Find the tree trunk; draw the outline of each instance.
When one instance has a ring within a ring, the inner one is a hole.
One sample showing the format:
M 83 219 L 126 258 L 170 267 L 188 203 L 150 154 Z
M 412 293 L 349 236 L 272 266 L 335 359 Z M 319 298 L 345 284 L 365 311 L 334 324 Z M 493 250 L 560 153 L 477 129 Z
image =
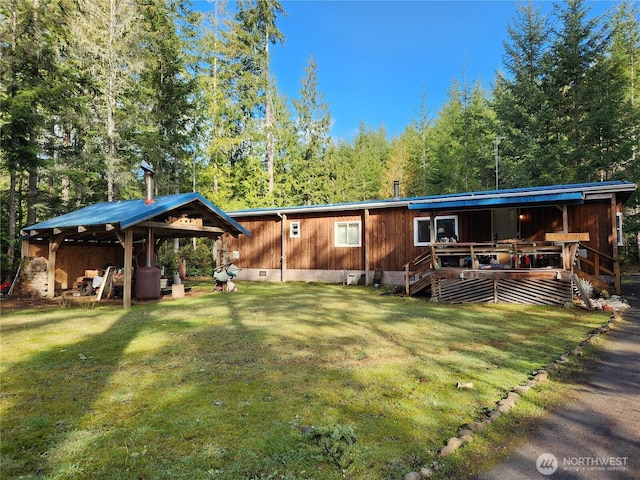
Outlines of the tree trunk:
M 108 201 L 114 201 L 116 193 L 115 184 L 117 159 L 115 115 L 115 103 L 116 63 L 114 50 L 116 19 L 116 0 L 111 0 L 110 5 L 109 38 L 108 66 L 107 109 L 107 150 L 106 172 L 108 188 Z
M 7 258 L 8 272 L 13 275 L 15 262 L 14 263 L 15 255 L 16 229 L 16 175 L 14 171 L 11 171 L 10 176 L 9 203 L 8 235 Z
M 274 142 L 272 133 L 273 123 L 273 117 L 271 93 L 271 88 L 269 76 L 269 36 L 267 33 L 265 47 L 266 60 L 265 77 L 266 105 L 265 114 L 266 112 L 266 145 L 268 185 L 268 193 L 269 195 L 273 194 L 274 188 Z

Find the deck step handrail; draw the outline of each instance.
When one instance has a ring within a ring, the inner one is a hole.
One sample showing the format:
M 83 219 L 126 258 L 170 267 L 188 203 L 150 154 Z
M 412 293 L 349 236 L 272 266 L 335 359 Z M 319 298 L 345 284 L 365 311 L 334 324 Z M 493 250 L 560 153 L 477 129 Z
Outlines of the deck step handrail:
M 427 251 L 419 255 L 411 261 L 403 265 L 405 273 L 405 293 L 408 295 L 412 295 L 429 286 L 427 281 L 420 282 L 421 278 L 426 277 L 433 266 L 432 261 L 432 248 Z
M 619 261 L 613 257 L 605 253 L 583 244 L 580 244 L 580 248 L 585 250 L 593 255 L 593 260 L 587 257 L 581 256 L 577 257 L 580 262 L 580 266 L 576 265 L 574 268 L 577 274 L 582 278 L 589 281 L 595 286 L 601 289 L 610 290 L 611 286 L 600 278 L 603 275 L 613 276 L 614 280 L 613 290 L 615 294 L 620 294 L 621 290 L 621 270 Z M 593 273 L 586 272 L 582 267 L 583 263 L 590 266 L 593 270 Z M 611 264 L 613 269 L 608 268 L 603 265 L 602 259 L 607 261 Z

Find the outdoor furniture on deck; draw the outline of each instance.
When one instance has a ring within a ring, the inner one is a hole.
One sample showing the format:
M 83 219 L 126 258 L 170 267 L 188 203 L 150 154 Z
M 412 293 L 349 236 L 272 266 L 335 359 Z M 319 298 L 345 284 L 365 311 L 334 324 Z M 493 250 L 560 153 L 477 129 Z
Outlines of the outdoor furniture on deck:
M 578 247 L 578 241 L 548 242 L 529 242 L 516 240 L 493 242 L 433 243 L 427 252 L 405 265 L 405 292 L 412 295 L 430 286 L 432 295 L 440 301 L 454 303 L 480 302 L 509 303 L 562 304 L 572 299 L 572 270 Z

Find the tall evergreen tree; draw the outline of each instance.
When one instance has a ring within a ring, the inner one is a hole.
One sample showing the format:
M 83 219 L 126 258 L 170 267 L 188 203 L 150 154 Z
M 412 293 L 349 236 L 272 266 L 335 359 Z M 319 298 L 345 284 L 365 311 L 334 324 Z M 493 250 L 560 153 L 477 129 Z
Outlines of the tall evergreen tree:
M 630 152 L 627 159 L 620 158 L 610 171 L 612 177 L 630 180 L 640 184 L 639 138 L 640 132 L 640 20 L 640 12 L 637 4 L 622 0 L 611 14 L 609 21 L 610 28 L 612 32 L 611 59 L 620 65 L 619 78 L 624 80 L 627 101 L 631 112 L 631 125 L 627 139 L 630 143 Z M 628 202 L 632 215 L 625 222 L 625 233 L 629 233 L 629 238 L 634 238 L 637 257 L 640 261 L 640 194 L 636 191 Z
M 472 85 L 455 82 L 449 93 L 449 101 L 441 110 L 433 128 L 428 155 L 430 159 L 427 169 L 428 189 L 432 194 L 443 194 L 464 191 L 489 189 L 494 185 L 493 152 L 493 143 L 495 128 L 494 115 L 479 84 Z
M 611 176 L 617 176 L 621 174 L 636 181 L 640 181 L 640 166 L 638 160 L 639 151 L 638 138 L 640 130 L 640 10 L 637 4 L 633 4 L 627 1 L 622 1 L 611 14 L 609 21 L 609 27 L 612 33 L 610 51 L 611 61 L 620 68 L 616 73 L 623 83 L 627 105 L 630 109 L 630 117 L 627 121 L 630 125 L 629 137 L 631 150 L 626 161 L 621 157 L 611 172 Z
M 14 248 L 17 231 L 25 224 L 32 224 L 50 212 L 50 205 L 56 203 L 55 190 L 46 191 L 46 171 L 59 151 L 59 145 L 55 137 L 56 116 L 63 112 L 72 104 L 77 84 L 75 76 L 69 75 L 62 64 L 68 33 L 65 14 L 73 6 L 71 2 L 60 0 L 45 2 L 38 0 L 7 0 L 0 3 L 0 83 L 2 89 L 0 93 L 0 145 L 2 149 L 3 170 L 9 171 L 8 197 L 2 200 L 8 204 L 8 223 L 2 222 L 3 236 L 7 241 L 7 267 L 10 272 L 13 268 Z M 51 196 L 46 199 L 43 192 Z
M 372 129 L 363 122 L 360 122 L 358 133 L 352 145 L 345 142 L 339 144 L 337 148 L 331 150 L 330 171 L 333 177 L 333 202 L 358 201 L 375 199 L 380 197 L 382 189 L 382 183 L 383 173 L 389 157 L 389 146 L 384 128 Z
M 329 133 L 331 118 L 331 113 L 322 93 L 318 90 L 317 65 L 314 58 L 310 57 L 305 71 L 306 76 L 302 79 L 299 98 L 293 100 L 298 140 L 300 147 L 298 153 L 292 160 L 289 182 L 291 186 L 292 200 L 297 204 L 311 204 L 327 202 L 327 195 L 325 189 L 327 172 L 323 160 L 330 141 Z
M 223 81 L 226 47 L 226 31 L 230 29 L 231 21 L 228 17 L 226 1 L 215 1 L 211 12 L 204 15 L 203 32 L 199 44 L 199 55 L 200 61 L 198 66 L 203 117 L 205 119 L 202 128 L 203 144 L 203 161 L 199 190 L 217 204 L 225 208 L 233 195 L 233 191 L 230 178 L 232 152 L 237 150 L 231 132 L 237 132 L 231 107 L 232 101 L 225 87 L 230 84 Z
M 393 180 L 397 179 L 401 181 L 405 194 L 409 196 L 429 195 L 428 168 L 430 159 L 429 154 L 429 147 L 431 131 L 433 127 L 433 120 L 427 107 L 427 96 L 424 90 L 420 98 L 420 104 L 417 115 L 405 129 L 398 144 L 394 145 L 394 149 L 401 158 L 403 166 L 401 175 L 395 175 Z
M 177 193 L 191 186 L 191 159 L 197 123 L 196 109 L 193 103 L 196 84 L 194 73 L 195 62 L 189 56 L 188 43 L 195 40 L 198 16 L 191 11 L 189 2 L 182 0 L 167 1 L 163 0 L 141 2 L 141 31 L 138 38 L 143 66 L 140 70 L 139 79 L 125 98 L 125 110 L 130 113 L 126 121 L 129 125 L 124 129 L 128 142 L 139 147 L 126 152 L 130 165 L 138 165 L 141 159 L 149 161 L 156 170 L 156 188 L 159 193 Z
M 608 101 L 616 102 L 616 92 L 602 92 L 601 81 L 614 81 L 605 67 L 605 55 L 606 36 L 599 25 L 599 19 L 588 17 L 588 8 L 584 0 L 571 0 L 561 5 L 555 5 L 555 13 L 559 21 L 559 27 L 555 33 L 553 45 L 547 57 L 548 67 L 544 88 L 553 116 L 546 119 L 548 128 L 545 142 L 541 146 L 549 154 L 545 162 L 544 183 L 554 183 L 559 177 L 569 182 L 598 179 L 600 166 L 610 160 L 597 158 L 603 153 L 593 131 L 604 122 L 603 104 L 599 103 L 599 96 L 606 93 Z
M 498 123 L 496 135 L 504 137 L 501 143 L 502 159 L 500 171 L 503 185 L 513 187 L 525 186 L 542 183 L 541 177 L 545 175 L 541 170 L 544 164 L 545 153 L 541 146 L 544 139 L 544 119 L 552 118 L 543 88 L 543 81 L 546 74 L 544 59 L 550 45 L 551 31 L 548 20 L 541 13 L 539 8 L 530 1 L 518 6 L 518 11 L 512 24 L 507 26 L 509 39 L 503 43 L 505 51 L 503 62 L 506 71 L 497 75 L 492 97 L 492 106 L 496 114 Z
M 234 196 L 243 201 L 249 206 L 256 206 L 273 193 L 273 139 L 272 135 L 273 109 L 269 64 L 270 58 L 269 49 L 270 45 L 283 41 L 284 37 L 276 25 L 277 16 L 284 13 L 281 3 L 274 0 L 257 0 L 256 2 L 244 1 L 239 3 L 235 19 L 230 28 L 223 33 L 225 38 L 224 57 L 220 77 L 225 93 L 230 101 L 227 115 L 225 136 L 234 146 L 231 156 L 231 179 L 235 189 Z
M 126 96 L 134 90 L 132 84 L 142 67 L 138 49 L 141 20 L 140 11 L 135 3 L 112 0 L 77 0 L 79 10 L 70 23 L 72 27 L 76 48 L 74 49 L 75 59 L 93 79 L 93 88 L 91 92 L 91 107 L 95 113 L 95 120 L 85 139 L 87 152 L 92 158 L 103 161 L 107 200 L 112 201 L 118 198 L 127 198 L 134 195 L 135 177 L 121 153 L 129 147 L 121 144 L 122 135 L 120 122 L 129 117 L 122 107 L 126 102 Z
M 274 170 L 274 190 L 272 194 L 264 198 L 267 205 L 288 205 L 299 204 L 294 193 L 298 185 L 294 178 L 293 165 L 300 154 L 301 147 L 299 141 L 295 122 L 285 96 L 279 94 L 276 87 L 272 84 L 272 104 L 273 120 L 270 127 L 270 133 L 272 134 Z

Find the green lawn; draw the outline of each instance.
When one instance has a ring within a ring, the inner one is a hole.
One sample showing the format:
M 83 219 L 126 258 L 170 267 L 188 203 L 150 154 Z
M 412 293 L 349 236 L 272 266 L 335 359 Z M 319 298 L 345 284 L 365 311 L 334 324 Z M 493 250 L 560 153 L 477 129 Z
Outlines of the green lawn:
M 93 309 L 60 307 L 6 312 L 1 315 L 1 478 L 96 479 L 369 479 L 402 478 L 403 474 L 431 462 L 448 437 L 492 407 L 512 386 L 526 382 L 531 371 L 544 365 L 585 338 L 589 330 L 607 321 L 604 315 L 557 308 L 497 305 L 448 305 L 384 295 L 372 288 L 291 283 L 277 284 L 239 282 L 239 293 L 207 293 L 182 299 L 135 305 L 129 310 L 100 305 Z M 313 434 L 325 428 L 329 431 L 354 431 L 356 444 L 332 456 L 312 440 Z M 454 388 L 457 382 L 474 382 L 473 391 Z

